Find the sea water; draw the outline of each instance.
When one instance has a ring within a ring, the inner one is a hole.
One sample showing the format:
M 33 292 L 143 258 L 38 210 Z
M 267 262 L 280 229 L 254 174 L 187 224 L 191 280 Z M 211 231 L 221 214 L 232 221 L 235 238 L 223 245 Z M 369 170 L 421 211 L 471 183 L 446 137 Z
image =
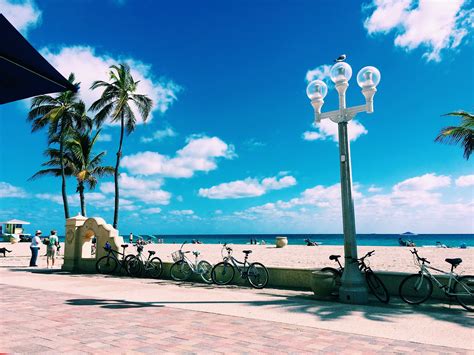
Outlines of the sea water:
M 343 245 L 344 241 L 342 234 L 216 234 L 210 235 L 204 234 L 196 235 L 192 234 L 174 235 L 162 235 L 154 234 L 151 239 L 155 243 L 161 240 L 165 243 L 174 243 L 179 244 L 185 241 L 190 243 L 194 240 L 206 244 L 218 244 L 222 243 L 235 244 L 250 244 L 251 239 L 256 240 L 260 244 L 263 239 L 268 244 L 274 244 L 276 236 L 287 236 L 289 245 L 305 245 L 305 239 L 309 239 L 323 245 Z M 474 247 L 474 234 L 421 234 L 411 235 L 389 234 L 357 234 L 357 244 L 360 246 L 399 246 L 399 238 L 406 240 L 412 240 L 416 246 L 435 246 L 437 242 L 450 247 L 458 247 L 463 243 L 470 247 Z M 143 239 L 147 240 L 151 235 L 140 235 Z M 128 242 L 129 235 L 123 236 L 125 242 Z M 65 239 L 61 236 L 59 240 L 63 241 Z M 135 235 L 135 239 L 139 236 Z

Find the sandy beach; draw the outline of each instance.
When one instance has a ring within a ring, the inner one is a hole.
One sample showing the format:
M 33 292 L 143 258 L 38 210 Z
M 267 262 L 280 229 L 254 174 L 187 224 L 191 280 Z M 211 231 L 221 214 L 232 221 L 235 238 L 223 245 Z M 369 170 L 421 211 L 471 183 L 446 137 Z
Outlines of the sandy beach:
M 316 269 L 328 266 L 334 266 L 333 262 L 327 258 L 333 254 L 343 255 L 343 246 L 319 246 L 315 247 L 299 246 L 287 246 L 283 248 L 276 248 L 272 245 L 232 245 L 235 256 L 239 259 L 243 259 L 242 250 L 248 249 L 253 251 L 249 258 L 250 261 L 259 261 L 270 267 L 286 267 Z M 370 259 L 370 265 L 375 270 L 401 272 L 415 272 L 418 270 L 413 263 L 412 255 L 409 248 L 403 247 L 362 246 L 358 248 L 359 257 L 374 249 L 375 253 Z M 449 270 L 449 265 L 445 262 L 445 258 L 453 258 L 458 257 L 464 260 L 456 271 L 463 274 L 474 274 L 474 249 L 459 249 L 428 247 L 420 247 L 419 255 L 428 259 L 432 266 L 445 270 Z M 17 266 L 28 266 L 30 252 L 29 243 L 20 243 L 16 244 L 0 243 L 0 247 L 5 247 L 11 251 L 6 257 L 0 256 L 0 267 Z M 221 262 L 221 245 L 209 244 L 192 245 L 185 245 L 184 250 L 199 250 L 202 258 L 212 263 Z M 164 262 L 172 262 L 171 253 L 179 248 L 179 244 L 150 244 L 145 247 L 145 252 L 153 249 Z M 40 267 L 46 266 L 46 247 L 42 246 L 40 253 L 39 262 Z M 62 265 L 62 254 L 57 261 L 57 265 Z M 129 247 L 128 252 L 135 252 L 134 248 Z M 64 251 L 64 244 L 62 243 L 61 251 Z

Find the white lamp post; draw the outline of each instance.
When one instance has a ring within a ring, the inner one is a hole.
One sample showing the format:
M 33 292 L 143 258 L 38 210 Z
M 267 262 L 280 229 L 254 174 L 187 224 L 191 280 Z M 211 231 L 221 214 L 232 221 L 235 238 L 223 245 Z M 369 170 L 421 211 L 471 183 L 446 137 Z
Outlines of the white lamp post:
M 346 107 L 346 91 L 349 86 L 348 82 L 352 75 L 352 69 L 349 64 L 341 61 L 332 66 L 330 73 L 331 79 L 334 83 L 339 96 L 339 110 L 320 113 L 328 90 L 327 86 L 322 80 L 314 80 L 307 85 L 307 93 L 315 112 L 315 123 L 319 123 L 323 119 L 329 119 L 338 125 L 340 160 L 341 188 L 344 238 L 344 251 L 345 265 L 339 292 L 341 302 L 360 304 L 367 303 L 367 287 L 356 262 L 357 254 L 355 221 L 352 191 L 350 155 L 350 149 L 347 131 L 347 123 L 361 112 L 373 113 L 373 98 L 376 91 L 376 87 L 380 81 L 380 73 L 377 68 L 369 66 L 361 69 L 357 75 L 357 81 L 366 100 L 366 104 L 352 107 Z

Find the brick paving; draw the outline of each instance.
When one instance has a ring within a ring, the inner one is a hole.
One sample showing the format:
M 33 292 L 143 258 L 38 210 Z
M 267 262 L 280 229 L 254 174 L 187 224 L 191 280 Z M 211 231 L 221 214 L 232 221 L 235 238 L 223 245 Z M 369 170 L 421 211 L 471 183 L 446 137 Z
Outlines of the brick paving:
M 74 353 L 78 354 L 127 353 L 259 353 L 266 354 L 291 353 L 295 354 L 306 353 L 359 354 L 384 353 L 464 354 L 473 353 L 466 350 L 377 337 L 373 337 L 267 321 L 243 318 L 204 312 L 177 309 L 145 302 L 134 302 L 86 297 L 60 292 L 54 292 L 0 284 L 0 333 L 0 353 Z

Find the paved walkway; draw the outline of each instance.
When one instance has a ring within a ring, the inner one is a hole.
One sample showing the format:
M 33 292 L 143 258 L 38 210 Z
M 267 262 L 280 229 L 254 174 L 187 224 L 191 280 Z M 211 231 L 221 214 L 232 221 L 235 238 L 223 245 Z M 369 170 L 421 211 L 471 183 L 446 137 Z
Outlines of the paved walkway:
M 347 354 L 432 352 L 433 353 L 468 353 L 461 349 L 449 348 L 383 338 L 378 338 L 291 325 L 280 323 L 178 309 L 146 303 L 81 297 L 75 295 L 20 287 L 3 286 L 0 310 L 2 317 L 2 338 L 0 352 L 16 353 L 65 352 L 88 353 L 101 353 L 166 352 L 179 353 L 183 352 L 220 353 L 234 352 L 259 353 L 287 353 L 326 352 Z
M 365 306 L 356 306 L 314 300 L 308 292 L 269 289 L 260 290 L 238 287 L 220 287 L 156 280 L 109 277 L 94 275 L 72 275 L 61 271 L 0 268 L 0 352 L 26 353 L 79 351 L 93 353 L 102 351 L 123 353 L 164 351 L 178 353 L 188 352 L 279 353 L 407 353 L 412 352 L 435 353 L 474 353 L 473 315 L 455 306 L 432 304 L 417 309 L 397 302 L 387 306 L 376 303 Z

